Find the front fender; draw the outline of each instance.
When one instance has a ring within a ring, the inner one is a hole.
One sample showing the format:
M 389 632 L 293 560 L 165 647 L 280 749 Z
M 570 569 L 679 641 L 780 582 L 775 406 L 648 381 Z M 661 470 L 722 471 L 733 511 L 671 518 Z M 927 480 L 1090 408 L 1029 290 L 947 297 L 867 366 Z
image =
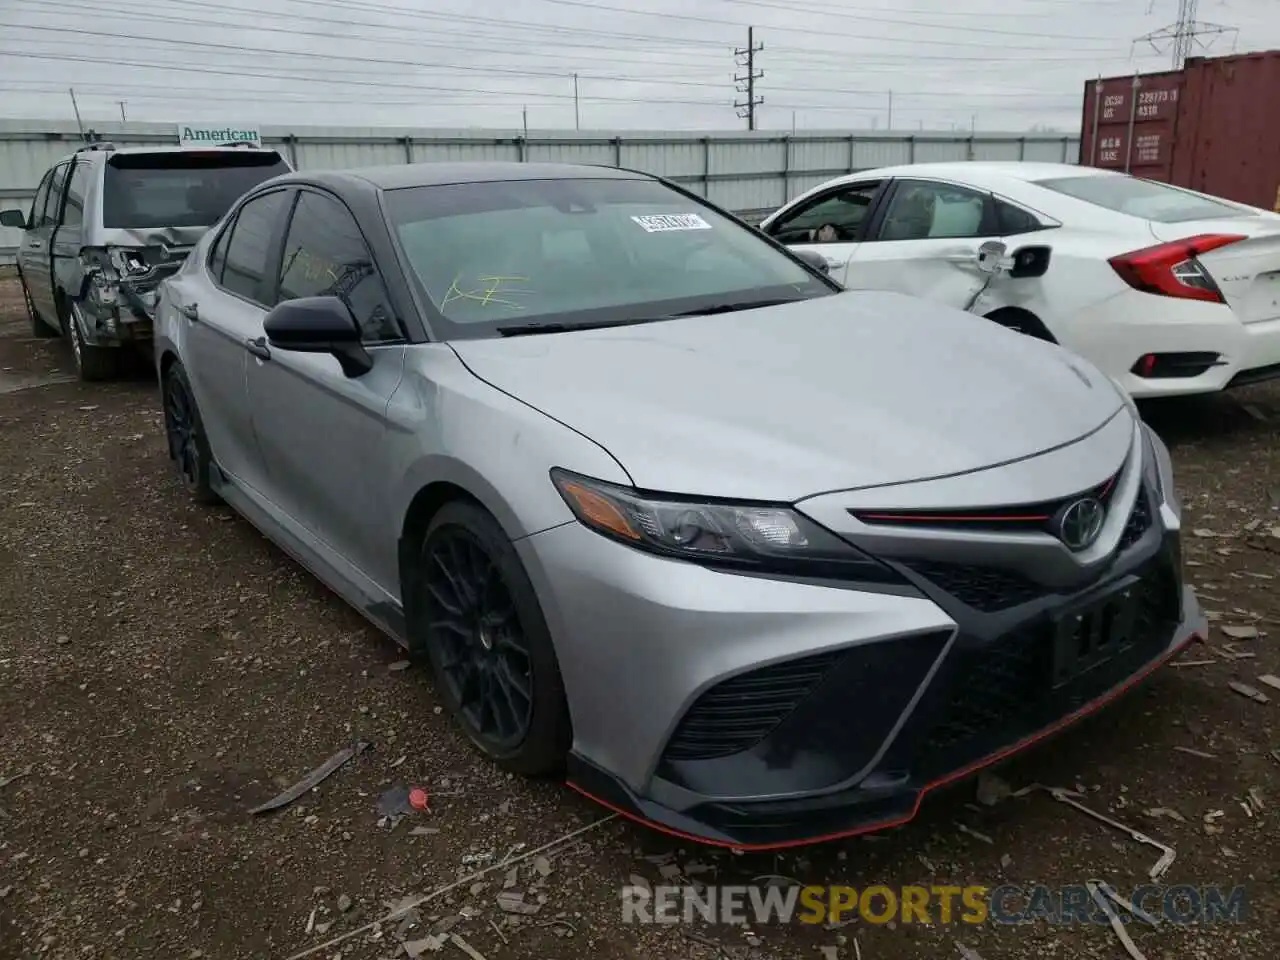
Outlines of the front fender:
M 423 344 L 407 349 L 405 374 L 387 407 L 391 456 L 393 540 L 399 539 L 411 506 L 420 491 L 438 482 L 456 486 L 483 504 L 513 541 L 575 519 L 551 482 L 548 472 L 556 466 L 626 485 L 632 481 L 620 465 L 602 446 L 474 375 L 447 344 Z

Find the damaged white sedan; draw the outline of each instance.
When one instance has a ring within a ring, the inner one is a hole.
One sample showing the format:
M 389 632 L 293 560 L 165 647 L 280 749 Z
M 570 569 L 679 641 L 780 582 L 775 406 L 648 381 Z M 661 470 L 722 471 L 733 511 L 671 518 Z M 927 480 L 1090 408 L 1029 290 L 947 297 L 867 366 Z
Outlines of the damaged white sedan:
M 18 253 L 19 274 L 34 336 L 67 336 L 81 379 L 98 380 L 114 376 L 126 348 L 150 351 L 153 315 L 159 283 L 178 268 L 196 242 L 249 189 L 292 168 L 276 150 L 242 146 L 187 149 L 172 147 L 117 148 L 109 143 L 93 143 L 58 161 L 43 177 L 29 211 L 13 209 L 0 212 L 0 225 L 24 230 Z

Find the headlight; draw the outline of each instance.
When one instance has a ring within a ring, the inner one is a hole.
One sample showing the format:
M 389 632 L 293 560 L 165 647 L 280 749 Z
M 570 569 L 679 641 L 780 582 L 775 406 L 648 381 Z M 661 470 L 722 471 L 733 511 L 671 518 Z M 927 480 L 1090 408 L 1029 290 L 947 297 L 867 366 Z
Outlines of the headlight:
M 733 502 L 708 502 L 644 493 L 558 469 L 551 470 L 551 480 L 579 521 L 594 531 L 641 550 L 707 565 L 750 571 L 884 583 L 904 583 L 893 569 L 866 555 L 786 505 Z

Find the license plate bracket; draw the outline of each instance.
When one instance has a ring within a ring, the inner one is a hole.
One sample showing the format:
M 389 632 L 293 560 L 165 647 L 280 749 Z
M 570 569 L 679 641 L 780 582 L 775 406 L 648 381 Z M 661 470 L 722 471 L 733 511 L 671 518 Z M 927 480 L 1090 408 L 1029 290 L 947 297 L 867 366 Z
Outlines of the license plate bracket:
M 1056 690 L 1105 665 L 1130 649 L 1139 640 L 1138 631 L 1142 603 L 1139 577 L 1129 577 L 1107 590 L 1056 615 L 1052 621 L 1052 688 Z

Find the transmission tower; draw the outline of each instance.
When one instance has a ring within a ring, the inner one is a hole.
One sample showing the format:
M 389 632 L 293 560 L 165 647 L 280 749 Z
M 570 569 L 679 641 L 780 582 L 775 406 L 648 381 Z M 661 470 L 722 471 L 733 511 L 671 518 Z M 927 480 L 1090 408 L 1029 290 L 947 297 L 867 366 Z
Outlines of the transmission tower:
M 736 73 L 734 78 L 737 91 L 745 95 L 745 100 L 734 104 L 739 117 L 747 119 L 749 130 L 756 130 L 756 107 L 764 102 L 762 96 L 757 97 L 755 93 L 755 81 L 764 77 L 763 71 L 755 69 L 755 55 L 764 49 L 763 44 L 755 45 L 753 28 L 748 27 L 748 43 L 746 48 L 736 48 L 734 52 L 737 65 L 746 71 L 741 75 Z
M 1176 22 L 1137 38 L 1134 43 L 1147 42 L 1158 52 L 1164 52 L 1161 46 L 1167 43 L 1174 69 L 1181 69 L 1197 44 L 1206 50 L 1212 42 L 1206 43 L 1200 41 L 1200 37 L 1211 37 L 1232 33 L 1238 40 L 1238 28 L 1214 23 L 1208 23 L 1197 20 L 1198 0 L 1179 0 L 1178 16 Z M 1233 53 L 1235 45 L 1233 38 Z

